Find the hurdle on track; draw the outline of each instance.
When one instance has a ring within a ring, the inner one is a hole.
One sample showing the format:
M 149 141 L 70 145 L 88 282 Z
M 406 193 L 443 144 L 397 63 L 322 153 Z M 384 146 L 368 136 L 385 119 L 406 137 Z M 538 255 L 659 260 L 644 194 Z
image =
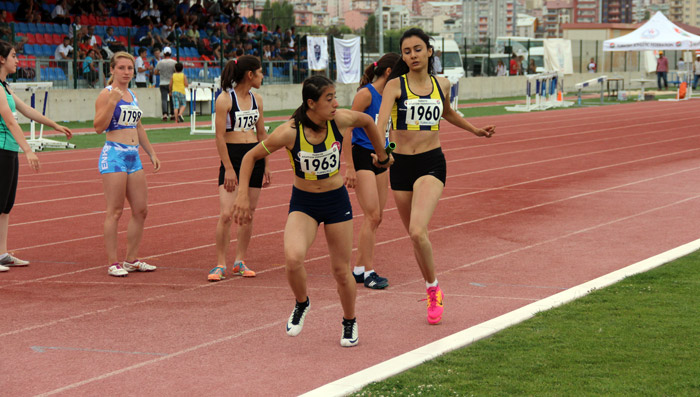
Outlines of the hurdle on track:
M 215 102 L 219 85 L 216 83 L 196 82 L 190 83 L 187 88 L 189 92 L 191 129 L 190 132 L 191 135 L 200 134 L 215 134 Z M 204 129 L 198 129 L 196 125 L 196 109 L 197 93 L 200 92 L 200 97 L 203 95 L 209 94 L 211 111 L 211 125 Z
M 41 151 L 45 148 L 75 148 L 74 144 L 43 138 L 43 131 L 44 125 L 40 123 L 38 138 L 36 132 L 36 122 L 30 119 L 30 137 L 27 141 L 33 151 Z M 18 91 L 22 90 L 31 92 L 31 99 L 30 104 L 32 108 L 36 108 L 36 91 L 40 89 L 44 91 L 44 98 L 43 109 L 41 114 L 45 116 L 48 102 L 49 89 L 53 86 L 53 82 L 28 82 L 24 83 L 10 83 L 10 86 L 13 90 Z
M 571 106 L 573 102 L 564 101 L 560 98 L 563 96 L 563 76 L 556 72 L 548 72 L 544 73 L 531 75 L 526 76 L 526 92 L 525 105 L 518 105 L 505 107 L 506 111 L 529 112 L 535 110 L 545 110 L 550 108 Z
M 596 78 L 579 83 L 578 82 L 575 86 L 578 92 L 578 98 L 577 102 L 578 106 L 582 106 L 582 89 L 590 86 L 596 83 L 600 84 L 600 100 L 601 106 L 604 102 L 604 84 L 607 80 L 607 76 L 601 76 Z

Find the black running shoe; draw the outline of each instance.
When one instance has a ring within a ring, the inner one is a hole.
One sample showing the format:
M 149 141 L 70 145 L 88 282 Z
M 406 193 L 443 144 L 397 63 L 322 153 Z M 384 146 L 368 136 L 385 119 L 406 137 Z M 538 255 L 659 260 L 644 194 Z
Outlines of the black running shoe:
M 353 275 L 355 279 L 356 283 L 363 283 L 364 281 L 364 272 L 363 272 L 358 275 L 353 272 Z
M 383 289 L 389 286 L 388 279 L 381 277 L 375 272 L 374 272 L 364 279 L 364 285 L 366 288 L 377 289 Z
M 344 318 L 342 322 L 343 328 L 343 333 L 340 342 L 341 346 L 346 347 L 352 347 L 357 345 L 359 340 L 358 333 L 358 329 L 356 319 L 348 320 Z
M 304 320 L 310 306 L 310 302 L 307 296 L 307 299 L 305 303 L 296 302 L 295 307 L 293 311 L 290 316 L 286 326 L 286 331 L 289 336 L 296 336 L 302 331 Z

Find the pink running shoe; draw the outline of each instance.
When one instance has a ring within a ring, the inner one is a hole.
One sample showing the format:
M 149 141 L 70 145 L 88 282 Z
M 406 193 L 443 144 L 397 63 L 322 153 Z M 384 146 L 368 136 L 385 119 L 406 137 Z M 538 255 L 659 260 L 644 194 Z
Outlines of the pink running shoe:
M 444 310 L 443 303 L 443 299 L 444 297 L 439 285 L 435 287 L 431 287 L 427 289 L 427 309 L 428 313 L 427 317 L 429 324 L 434 325 L 439 324 L 442 318 L 443 310 Z

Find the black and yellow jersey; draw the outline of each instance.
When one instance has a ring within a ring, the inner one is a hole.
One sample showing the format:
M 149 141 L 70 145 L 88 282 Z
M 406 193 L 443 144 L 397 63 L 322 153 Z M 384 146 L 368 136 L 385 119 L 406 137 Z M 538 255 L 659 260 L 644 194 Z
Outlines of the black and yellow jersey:
M 343 137 L 334 121 L 330 119 L 327 123 L 327 134 L 325 139 L 321 143 L 314 145 L 310 144 L 307 140 L 304 133 L 304 128 L 302 124 L 298 124 L 297 129 L 297 133 L 293 149 L 288 151 L 292 167 L 295 175 L 303 179 L 310 180 L 317 180 L 329 178 L 339 172 Z
M 439 124 L 443 111 L 443 104 L 444 96 L 436 78 L 432 75 L 430 76 L 433 88 L 431 94 L 424 96 L 418 96 L 411 91 L 405 74 L 398 77 L 401 90 L 401 94 L 395 103 L 392 109 L 391 118 L 394 130 L 422 130 L 435 131 L 439 130 Z

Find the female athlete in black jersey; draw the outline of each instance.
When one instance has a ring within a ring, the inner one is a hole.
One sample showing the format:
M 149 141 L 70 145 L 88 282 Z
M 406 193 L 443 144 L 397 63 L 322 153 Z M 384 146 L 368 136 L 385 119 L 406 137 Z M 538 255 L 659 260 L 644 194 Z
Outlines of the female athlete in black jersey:
M 446 164 L 439 140 L 439 124 L 441 117 L 452 124 L 473 133 L 477 136 L 491 137 L 495 131 L 495 127 L 476 128 L 450 107 L 450 84 L 447 78 L 432 76 L 433 49 L 426 34 L 417 27 L 405 31 L 400 40 L 401 58 L 394 67 L 384 90 L 377 125 L 386 125 L 391 116 L 392 127 L 391 138 L 396 144 L 395 162 L 390 172 L 390 182 L 396 204 L 403 223 L 412 241 L 415 256 L 426 283 L 428 307 L 428 323 L 437 324 L 442 320 L 443 306 L 443 295 L 436 277 L 432 246 L 428 238 L 428 225 L 442 193 L 446 179 Z

